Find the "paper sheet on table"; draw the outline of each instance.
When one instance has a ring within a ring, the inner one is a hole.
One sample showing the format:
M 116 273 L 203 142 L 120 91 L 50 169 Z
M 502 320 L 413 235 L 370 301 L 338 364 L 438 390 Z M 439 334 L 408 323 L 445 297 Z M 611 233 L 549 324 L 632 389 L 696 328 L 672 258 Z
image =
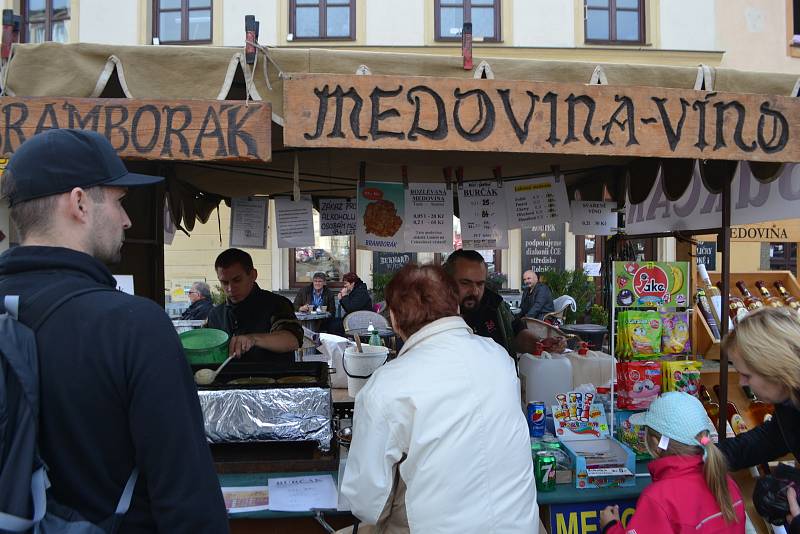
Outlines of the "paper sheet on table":
M 319 475 L 283 478 L 269 478 L 269 509 L 275 511 L 308 511 L 312 509 L 337 509 L 337 490 L 332 475 Z
M 269 510 L 269 491 L 267 486 L 248 486 L 246 487 L 221 487 L 223 496 L 228 513 L 236 513 Z

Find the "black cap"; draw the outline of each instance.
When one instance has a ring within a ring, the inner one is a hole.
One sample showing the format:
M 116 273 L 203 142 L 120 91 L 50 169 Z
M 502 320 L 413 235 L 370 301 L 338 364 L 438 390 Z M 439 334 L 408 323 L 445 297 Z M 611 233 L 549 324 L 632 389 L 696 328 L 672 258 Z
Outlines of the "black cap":
M 65 193 L 77 187 L 86 189 L 97 186 L 131 187 L 149 185 L 164 181 L 162 177 L 130 173 L 106 137 L 95 132 L 75 129 L 53 129 L 34 136 L 25 141 L 12 156 L 5 171 L 13 175 L 15 186 L 8 199 L 11 206 L 29 200 Z

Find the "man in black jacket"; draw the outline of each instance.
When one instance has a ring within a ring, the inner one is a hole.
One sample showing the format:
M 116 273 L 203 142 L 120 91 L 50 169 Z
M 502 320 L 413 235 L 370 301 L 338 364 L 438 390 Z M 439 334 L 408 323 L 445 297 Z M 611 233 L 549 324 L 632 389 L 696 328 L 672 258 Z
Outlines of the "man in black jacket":
M 523 275 L 523 281 L 525 288 L 522 293 L 519 317 L 530 317 L 536 319 L 542 320 L 546 314 L 555 311 L 553 302 L 552 293 L 549 287 L 544 282 L 540 281 L 539 275 L 531 270 L 527 270 Z
M 12 219 L 21 238 L 21 245 L 0 255 L 0 295 L 20 295 L 22 322 L 32 324 L 37 318 L 26 315 L 26 305 L 48 290 L 50 300 L 82 288 L 107 289 L 79 295 L 63 304 L 37 331 L 40 379 L 40 453 L 49 468 L 50 495 L 96 524 L 111 516 L 134 466 L 140 471 L 131 506 L 117 532 L 223 533 L 228 531 L 226 512 L 206 438 L 196 389 L 178 338 L 164 310 L 152 301 L 113 290 L 117 282 L 102 262 L 118 263 L 124 236 L 131 223 L 121 203 L 127 187 L 155 183 L 162 178 L 129 174 L 106 137 L 90 131 L 50 130 L 28 139 L 14 154 L 3 176 L 2 196 L 10 201 Z
M 257 273 L 250 255 L 243 250 L 232 248 L 221 252 L 215 262 L 215 269 L 223 290 L 228 298 L 226 302 L 213 308 L 208 317 L 208 327 L 224 330 L 231 336 L 228 352 L 238 358 L 244 355 L 247 361 L 258 361 L 275 368 L 284 368 L 294 362 L 294 352 L 303 342 L 303 330 L 296 318 L 292 303 L 287 298 L 260 288 L 256 283 Z
M 212 307 L 213 309 L 212 297 L 209 285 L 204 282 L 195 282 L 192 286 L 188 293 L 188 298 L 191 303 L 189 307 L 181 316 L 181 320 L 206 320 Z

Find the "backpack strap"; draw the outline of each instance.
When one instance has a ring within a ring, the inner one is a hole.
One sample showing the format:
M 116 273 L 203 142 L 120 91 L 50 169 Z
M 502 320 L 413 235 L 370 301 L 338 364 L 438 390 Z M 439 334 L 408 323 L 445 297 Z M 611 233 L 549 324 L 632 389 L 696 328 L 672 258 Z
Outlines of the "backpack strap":
M 75 286 L 74 282 L 70 281 L 69 284 L 58 285 L 49 287 L 44 290 L 38 292 L 31 297 L 26 307 L 22 307 L 25 314 L 26 322 L 35 333 L 56 310 L 69 301 L 82 295 L 95 292 L 106 291 L 117 291 L 116 289 L 108 286 L 101 286 L 81 287 L 65 294 L 47 306 L 46 297 L 59 289 L 63 289 L 66 286 Z
M 32 528 L 44 518 L 46 511 L 46 476 L 44 467 L 40 467 L 31 477 L 31 493 L 34 510 L 32 519 L 27 519 L 9 514 L 0 512 L 0 530 L 20 533 L 26 532 Z
M 139 474 L 138 467 L 134 467 L 126 484 L 115 511 L 115 515 L 120 516 L 126 514 L 131 504 L 133 493 Z

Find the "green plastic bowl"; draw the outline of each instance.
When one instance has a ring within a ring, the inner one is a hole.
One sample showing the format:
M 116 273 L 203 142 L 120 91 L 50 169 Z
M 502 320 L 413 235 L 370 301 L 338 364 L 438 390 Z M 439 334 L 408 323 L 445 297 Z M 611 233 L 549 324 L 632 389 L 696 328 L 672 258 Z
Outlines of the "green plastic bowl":
M 179 335 L 183 348 L 189 363 L 194 365 L 220 363 L 224 362 L 228 356 L 228 345 L 229 337 L 226 332 L 218 329 L 200 328 L 183 332 Z

